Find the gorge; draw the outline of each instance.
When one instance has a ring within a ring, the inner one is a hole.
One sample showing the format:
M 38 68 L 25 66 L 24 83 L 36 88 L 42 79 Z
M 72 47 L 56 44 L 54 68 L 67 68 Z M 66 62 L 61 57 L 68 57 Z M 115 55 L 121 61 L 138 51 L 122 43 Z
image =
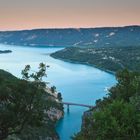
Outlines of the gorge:
M 51 53 L 62 49 L 64 48 L 54 48 L 46 47 L 48 48 L 36 47 L 30 47 L 14 46 L 0 45 L 0 50 L 4 50 L 7 49 L 12 50 L 12 53 L 0 55 L 0 64 L 1 62 L 0 68 L 5 70 L 17 76 L 17 77 L 21 77 L 21 70 L 23 69 L 25 65 L 29 64 L 32 66 L 33 70 L 36 70 L 39 63 L 43 62 L 50 66 L 50 67 L 47 72 L 48 76 L 45 80 L 46 81 L 52 83 L 49 86 L 55 85 L 57 87 L 57 91 L 61 92 L 63 97 L 63 101 L 70 102 L 81 103 L 85 103 L 90 105 L 94 105 L 96 100 L 102 98 L 107 95 L 106 94 L 106 88 L 110 87 L 116 83 L 115 77 L 111 74 L 105 72 L 96 68 L 80 64 L 76 64 L 60 61 L 62 60 L 57 60 L 49 56 L 50 54 Z M 81 118 L 83 114 L 83 112 L 87 110 L 86 108 L 80 107 L 71 106 L 70 108 L 70 112 L 68 113 L 66 107 L 65 110 L 65 115 L 63 119 L 59 121 L 56 127 L 56 129 L 59 135 L 61 140 L 70 140 L 71 135 L 72 136 L 79 131 L 80 131 L 81 125 Z

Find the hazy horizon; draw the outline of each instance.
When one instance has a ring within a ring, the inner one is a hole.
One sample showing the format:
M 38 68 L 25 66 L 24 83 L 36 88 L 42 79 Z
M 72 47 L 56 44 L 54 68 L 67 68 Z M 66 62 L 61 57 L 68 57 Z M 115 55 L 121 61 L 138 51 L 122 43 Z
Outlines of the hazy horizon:
M 135 25 L 140 25 L 140 14 L 139 16 L 140 10 L 140 1 L 138 0 L 119 0 L 115 1 L 109 0 L 23 0 L 9 0 L 1 0 L 0 3 L 0 31 L 17 30 L 33 29 L 52 28 L 85 28 L 108 27 L 113 27 Z

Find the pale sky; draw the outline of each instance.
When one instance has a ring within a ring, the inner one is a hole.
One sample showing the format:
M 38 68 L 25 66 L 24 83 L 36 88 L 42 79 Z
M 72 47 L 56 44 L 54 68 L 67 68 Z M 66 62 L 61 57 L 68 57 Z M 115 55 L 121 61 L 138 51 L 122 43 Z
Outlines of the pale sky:
M 90 27 L 115 26 L 138 25 L 140 25 L 140 0 L 0 0 L 0 30 L 19 30 L 23 29 L 44 28 L 67 28 L 71 27 L 78 28 L 82 27 L 85 28 Z

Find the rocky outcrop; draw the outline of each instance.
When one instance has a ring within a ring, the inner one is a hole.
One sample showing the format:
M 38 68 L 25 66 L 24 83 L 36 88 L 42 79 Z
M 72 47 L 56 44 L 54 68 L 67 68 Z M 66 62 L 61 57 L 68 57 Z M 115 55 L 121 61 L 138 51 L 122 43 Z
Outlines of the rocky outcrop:
M 56 108 L 51 107 L 47 112 L 48 117 L 52 120 L 52 121 L 61 119 L 63 116 L 63 112 L 60 110 Z

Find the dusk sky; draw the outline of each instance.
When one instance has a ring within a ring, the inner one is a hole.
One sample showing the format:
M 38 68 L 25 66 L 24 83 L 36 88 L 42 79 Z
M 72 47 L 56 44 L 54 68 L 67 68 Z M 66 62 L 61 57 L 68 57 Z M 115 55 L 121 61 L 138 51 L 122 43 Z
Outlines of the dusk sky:
M 136 25 L 140 25 L 140 0 L 0 0 L 0 30 L 19 30 L 23 29 L 44 28 L 65 28 L 72 27 L 76 28 L 85 27 L 90 27 L 113 26 Z

